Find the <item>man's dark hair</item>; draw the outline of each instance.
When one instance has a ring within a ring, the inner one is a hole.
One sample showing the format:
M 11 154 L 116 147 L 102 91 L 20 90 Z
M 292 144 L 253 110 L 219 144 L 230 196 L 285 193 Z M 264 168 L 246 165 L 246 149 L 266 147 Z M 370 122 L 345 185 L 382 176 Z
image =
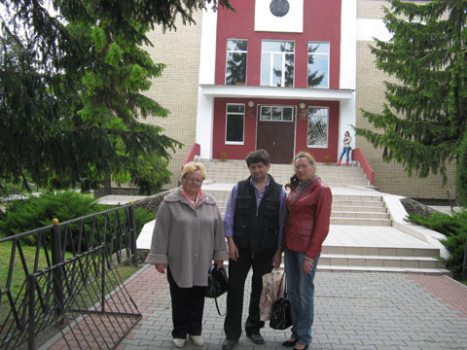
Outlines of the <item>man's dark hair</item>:
M 269 154 L 266 150 L 262 149 L 258 149 L 258 150 L 250 152 L 247 156 L 246 158 L 246 162 L 248 167 L 252 164 L 261 162 L 266 166 L 270 164 L 270 158 Z

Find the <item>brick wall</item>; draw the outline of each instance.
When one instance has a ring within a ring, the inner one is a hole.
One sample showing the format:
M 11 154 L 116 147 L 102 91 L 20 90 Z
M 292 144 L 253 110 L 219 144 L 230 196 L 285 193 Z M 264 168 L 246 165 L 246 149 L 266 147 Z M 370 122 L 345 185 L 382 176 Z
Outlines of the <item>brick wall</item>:
M 388 7 L 387 1 L 381 0 L 357 0 L 357 18 L 363 18 L 376 19 L 384 17 L 383 6 Z
M 154 79 L 151 89 L 145 94 L 154 99 L 164 107 L 170 110 L 170 115 L 166 118 L 154 117 L 146 119 L 148 123 L 160 126 L 164 129 L 164 134 L 184 144 L 183 149 L 178 149 L 173 154 L 168 168 L 173 173 L 172 182 L 169 187 L 176 185 L 183 162 L 190 147 L 195 141 L 198 84 L 201 26 L 201 11 L 193 15 L 197 25 L 183 25 L 180 20 L 176 24 L 178 30 L 163 32 L 159 27 L 147 34 L 154 46 L 146 48 L 156 63 L 165 63 L 166 67 L 159 78 Z

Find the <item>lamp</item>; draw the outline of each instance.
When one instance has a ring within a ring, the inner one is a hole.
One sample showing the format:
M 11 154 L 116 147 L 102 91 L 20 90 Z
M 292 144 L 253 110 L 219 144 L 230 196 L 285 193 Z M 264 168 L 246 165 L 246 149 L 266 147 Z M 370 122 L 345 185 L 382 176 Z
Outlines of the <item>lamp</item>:
M 303 108 L 304 110 L 306 106 L 305 103 L 301 102 L 299 105 L 299 108 L 303 110 Z
M 253 107 L 254 106 L 254 102 L 250 100 L 250 102 L 249 100 L 247 105 L 249 106 L 247 107 Z

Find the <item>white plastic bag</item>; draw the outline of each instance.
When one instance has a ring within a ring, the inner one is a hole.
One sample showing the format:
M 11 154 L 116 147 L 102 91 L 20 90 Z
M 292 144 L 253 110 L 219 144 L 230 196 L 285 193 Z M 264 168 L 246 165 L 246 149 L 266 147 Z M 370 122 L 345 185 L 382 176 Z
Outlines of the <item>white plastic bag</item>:
M 277 269 L 273 269 L 272 272 L 266 274 L 262 276 L 262 290 L 259 307 L 260 307 L 260 320 L 265 321 L 270 320 L 271 311 L 271 307 L 273 303 L 278 297 L 283 295 L 284 289 L 284 283 L 281 284 L 281 279 L 285 271 Z

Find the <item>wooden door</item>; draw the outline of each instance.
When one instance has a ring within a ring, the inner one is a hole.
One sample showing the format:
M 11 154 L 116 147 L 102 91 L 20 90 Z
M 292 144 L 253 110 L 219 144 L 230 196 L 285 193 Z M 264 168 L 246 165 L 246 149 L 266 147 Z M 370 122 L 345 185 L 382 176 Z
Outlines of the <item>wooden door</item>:
M 265 149 L 270 154 L 272 163 L 281 164 L 289 164 L 292 162 L 294 154 L 294 141 L 295 121 L 294 110 L 291 106 L 291 113 L 284 113 L 283 111 L 281 116 L 279 116 L 278 109 L 284 109 L 280 106 L 276 106 L 271 109 L 276 108 L 276 112 L 273 118 L 267 116 L 261 107 L 258 109 L 257 128 L 257 149 Z

